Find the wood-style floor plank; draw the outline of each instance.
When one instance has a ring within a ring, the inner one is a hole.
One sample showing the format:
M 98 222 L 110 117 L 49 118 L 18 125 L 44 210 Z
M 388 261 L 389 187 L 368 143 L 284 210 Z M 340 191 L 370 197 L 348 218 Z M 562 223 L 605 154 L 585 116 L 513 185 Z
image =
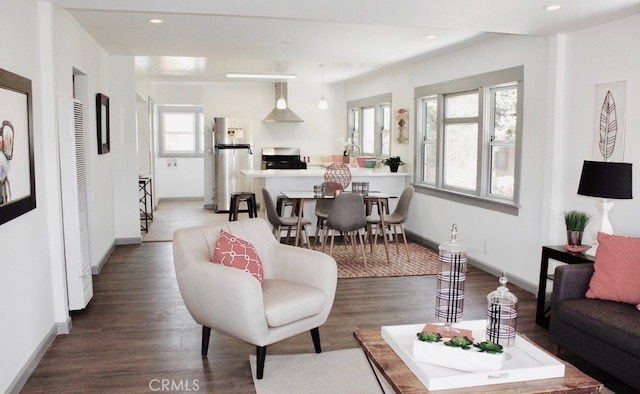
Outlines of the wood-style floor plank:
M 22 393 L 147 393 L 155 390 L 163 380 L 180 384 L 185 392 L 196 384 L 200 392 L 219 393 L 255 393 L 248 358 L 256 349 L 252 346 L 222 334 L 212 332 L 209 357 L 200 357 L 201 327 L 197 326 L 188 313 L 179 294 L 173 268 L 171 242 L 146 242 L 141 245 L 117 247 L 99 275 L 94 277 L 94 297 L 85 310 L 73 313 L 71 334 L 58 336 L 23 388 Z M 334 305 L 327 323 L 320 328 L 323 351 L 358 347 L 352 335 L 355 329 L 378 328 L 382 325 L 404 324 L 434 321 L 436 279 L 432 276 L 415 277 L 348 279 L 339 280 Z M 485 317 L 486 295 L 498 286 L 497 278 L 471 266 L 467 277 L 464 319 L 481 319 Z M 535 296 L 515 286 L 508 286 L 519 298 L 518 330 L 547 350 L 551 349 L 546 329 L 535 325 Z M 270 346 L 267 354 L 314 352 L 310 334 L 306 333 Z M 567 355 L 562 355 L 617 392 L 630 392 L 628 387 L 592 368 L 581 364 Z

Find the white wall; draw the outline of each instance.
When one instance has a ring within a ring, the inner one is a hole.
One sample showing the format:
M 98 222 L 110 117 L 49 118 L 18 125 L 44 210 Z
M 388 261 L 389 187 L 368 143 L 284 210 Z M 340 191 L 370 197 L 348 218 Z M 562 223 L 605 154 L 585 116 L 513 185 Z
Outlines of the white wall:
M 94 268 L 107 257 L 118 236 L 127 239 L 140 239 L 138 212 L 135 125 L 135 72 L 132 58 L 112 59 L 116 82 L 109 84 L 109 57 L 66 11 L 56 10 L 47 2 L 32 0 L 8 0 L 3 2 L 0 18 L 0 67 L 32 80 L 34 148 L 37 208 L 0 226 L 0 309 L 7 323 L 0 327 L 0 392 L 11 391 L 22 384 L 56 334 L 68 332 L 70 319 L 67 306 L 66 283 L 63 247 L 57 124 L 57 97 L 73 97 L 72 75 L 78 71 L 87 76 L 80 95 L 85 103 L 85 122 L 87 133 L 87 175 L 91 252 L 91 263 Z M 112 154 L 97 155 L 95 96 L 98 92 L 110 95 L 117 114 L 111 117 L 118 123 L 113 125 Z M 113 194 L 115 189 L 132 199 L 116 207 Z M 117 234 L 115 225 L 117 218 L 122 223 Z M 119 171 L 121 184 L 114 178 L 115 171 Z M 115 163 L 122 163 L 122 168 L 114 168 Z M 119 81 L 128 85 L 120 86 Z
M 640 15 L 636 15 L 567 36 L 566 106 L 565 124 L 561 131 L 567 142 L 563 154 L 566 163 L 560 171 L 562 178 L 562 198 L 560 204 L 562 210 L 576 208 L 596 215 L 595 199 L 576 195 L 583 160 L 594 160 L 592 153 L 601 102 L 596 104 L 595 91 L 596 84 L 619 81 L 627 81 L 627 104 L 624 161 L 633 164 L 634 200 L 617 200 L 609 215 L 610 220 L 616 233 L 631 236 L 640 236 L 640 228 L 637 224 L 637 219 L 640 215 L 640 182 L 638 177 L 640 158 L 640 110 L 640 55 L 637 38 L 640 37 Z M 587 226 L 584 243 L 590 243 L 592 239 L 591 233 L 594 224 Z
M 99 155 L 97 151 L 97 141 L 95 95 L 101 93 L 110 96 L 108 73 L 108 55 L 67 11 L 57 9 L 55 13 L 55 49 L 56 95 L 59 97 L 74 98 L 73 79 L 74 70 L 85 75 L 87 88 L 77 98 L 84 103 L 87 170 L 87 201 L 90 232 L 91 264 L 94 272 L 113 245 L 115 235 L 114 222 L 113 185 L 111 180 L 113 176 L 114 153 Z
M 47 193 L 56 193 L 56 179 L 48 179 L 47 166 L 57 161 L 56 157 L 48 145 L 51 129 L 49 125 L 55 121 L 51 112 L 43 109 L 52 105 L 52 93 L 50 84 L 43 81 L 43 76 L 50 76 L 51 58 L 51 46 L 40 46 L 40 13 L 39 2 L 32 0 L 12 0 L 3 2 L 0 18 L 0 31 L 2 35 L 0 42 L 0 68 L 15 73 L 31 80 L 33 97 L 33 121 L 36 182 L 36 209 L 31 211 L 0 226 L 0 309 L 3 323 L 0 328 L 0 392 L 5 392 L 45 338 L 55 329 L 56 310 L 53 296 L 54 280 L 59 285 L 62 279 L 59 271 L 54 272 L 54 262 L 60 266 L 61 252 L 60 246 L 55 251 L 50 243 L 51 236 L 59 239 L 59 234 L 51 234 L 50 220 L 56 220 L 55 204 L 50 204 Z M 43 29 L 50 25 L 45 6 L 43 13 L 44 22 Z M 42 64 L 40 58 L 41 53 L 44 57 Z M 0 107 L 0 116 L 4 116 Z
M 215 117 L 236 117 L 252 119 L 255 169 L 260 167 L 260 153 L 262 148 L 274 146 L 300 147 L 302 156 L 309 156 L 318 161 L 321 155 L 342 153 L 341 147 L 336 139 L 346 134 L 345 109 L 341 86 L 325 86 L 325 97 L 329 102 L 329 109 L 322 111 L 317 108 L 319 87 L 293 81 L 288 84 L 288 96 L 290 108 L 303 119 L 304 123 L 265 123 L 261 121 L 275 106 L 275 87 L 269 83 L 245 83 L 241 82 L 219 83 L 208 82 L 183 84 L 177 83 L 152 83 L 152 97 L 156 105 L 184 104 L 203 105 L 207 136 L 211 135 L 210 122 Z M 204 197 L 204 163 L 202 159 L 178 158 L 178 168 L 167 168 L 167 160 L 163 157 L 156 160 L 156 178 L 157 198 Z
M 413 89 L 416 87 L 520 65 L 524 65 L 525 73 L 522 178 L 520 215 L 516 216 L 500 213 L 417 193 L 411 206 L 407 229 L 437 243 L 445 242 L 449 237 L 451 225 L 456 222 L 459 230 L 458 238 L 468 249 L 469 257 L 500 270 L 505 269 L 512 275 L 532 283 L 537 283 L 540 242 L 540 216 L 544 178 L 540 161 L 544 155 L 545 129 L 547 90 L 547 60 L 548 42 L 547 38 L 509 36 L 484 43 L 432 59 L 419 62 L 348 84 L 345 88 L 345 99 L 351 100 L 392 90 L 394 106 L 401 105 L 410 107 L 411 147 L 396 145 L 392 147 L 394 152 L 401 150 L 412 157 L 415 140 L 415 109 L 413 103 Z

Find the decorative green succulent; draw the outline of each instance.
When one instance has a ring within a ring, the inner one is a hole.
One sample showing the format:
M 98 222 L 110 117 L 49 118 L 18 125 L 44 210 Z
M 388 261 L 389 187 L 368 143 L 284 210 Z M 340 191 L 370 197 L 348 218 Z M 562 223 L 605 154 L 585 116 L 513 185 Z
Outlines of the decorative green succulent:
M 440 342 L 442 339 L 442 335 L 436 332 L 420 332 L 418 333 L 417 334 L 418 340 L 426 342 L 437 343 L 435 342 Z
M 491 341 L 483 341 L 485 342 L 475 343 L 473 346 L 479 349 L 479 352 L 485 352 L 491 354 L 499 354 L 503 352 L 503 346 L 495 343 Z
M 461 348 L 465 350 L 469 350 L 471 348 L 472 342 L 467 336 L 454 336 L 448 341 L 444 343 L 444 345 L 452 347 L 457 347 Z

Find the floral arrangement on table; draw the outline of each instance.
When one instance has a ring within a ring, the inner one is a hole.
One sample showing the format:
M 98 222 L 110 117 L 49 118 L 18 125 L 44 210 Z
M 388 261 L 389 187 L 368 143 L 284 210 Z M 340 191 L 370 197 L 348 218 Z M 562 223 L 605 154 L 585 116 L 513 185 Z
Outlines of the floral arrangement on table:
M 484 341 L 475 343 L 466 336 L 454 336 L 445 341 L 440 333 L 436 332 L 419 332 L 413 346 L 413 356 L 418 361 L 471 372 L 491 371 L 501 369 L 504 361 L 504 355 L 503 346 L 490 341 Z M 461 352 L 457 349 L 465 350 L 465 352 Z

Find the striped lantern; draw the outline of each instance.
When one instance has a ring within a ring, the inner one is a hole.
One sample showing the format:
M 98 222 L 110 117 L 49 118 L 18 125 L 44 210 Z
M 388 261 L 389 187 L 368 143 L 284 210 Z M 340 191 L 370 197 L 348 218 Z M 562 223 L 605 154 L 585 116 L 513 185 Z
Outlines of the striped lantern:
M 467 267 L 467 260 L 466 249 L 457 239 L 457 227 L 454 223 L 452 226 L 450 239 L 439 246 L 439 265 L 437 279 L 436 305 L 435 314 L 438 320 L 445 322 L 444 326 L 438 330 L 444 337 L 457 335 L 460 332 L 451 325 L 462 319 L 464 306 L 464 290 Z

